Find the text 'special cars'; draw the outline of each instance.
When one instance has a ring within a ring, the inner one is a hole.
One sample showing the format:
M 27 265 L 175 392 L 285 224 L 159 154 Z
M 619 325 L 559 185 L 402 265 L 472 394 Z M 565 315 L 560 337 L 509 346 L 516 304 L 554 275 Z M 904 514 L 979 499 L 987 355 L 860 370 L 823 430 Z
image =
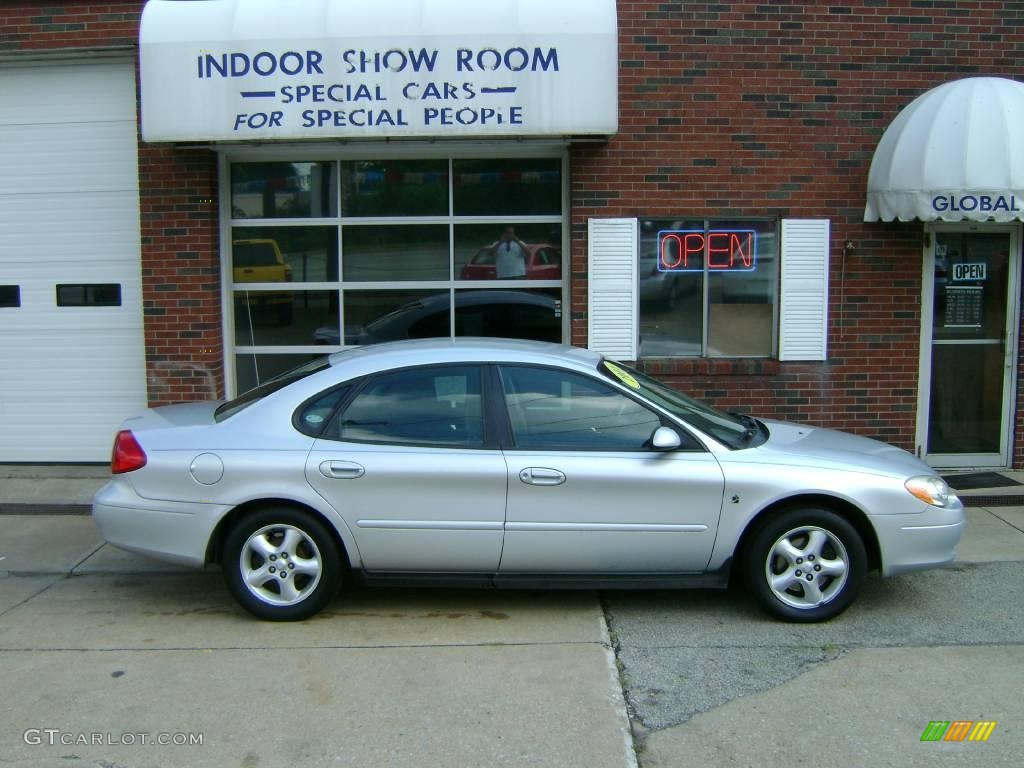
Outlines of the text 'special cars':
M 220 561 L 231 593 L 249 612 L 269 620 L 309 618 L 334 598 L 344 577 L 385 584 L 420 582 L 522 588 L 722 586 L 741 578 L 768 613 L 797 622 L 833 618 L 852 603 L 869 569 L 888 575 L 948 563 L 965 524 L 962 505 L 930 468 L 903 450 L 850 434 L 718 412 L 596 352 L 538 342 L 486 339 L 397 341 L 320 357 L 231 401 L 160 407 L 126 421 L 115 439 L 111 481 L 94 497 L 93 514 L 105 540 L 124 549 L 195 566 Z

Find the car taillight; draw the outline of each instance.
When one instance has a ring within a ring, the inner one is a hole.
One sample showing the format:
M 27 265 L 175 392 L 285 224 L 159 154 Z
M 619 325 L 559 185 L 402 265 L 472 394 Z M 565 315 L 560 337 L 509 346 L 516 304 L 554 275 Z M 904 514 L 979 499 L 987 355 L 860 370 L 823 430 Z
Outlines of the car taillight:
M 122 429 L 116 436 L 112 452 L 111 467 L 112 474 L 126 473 L 137 470 L 145 466 L 147 462 L 147 456 L 131 431 Z

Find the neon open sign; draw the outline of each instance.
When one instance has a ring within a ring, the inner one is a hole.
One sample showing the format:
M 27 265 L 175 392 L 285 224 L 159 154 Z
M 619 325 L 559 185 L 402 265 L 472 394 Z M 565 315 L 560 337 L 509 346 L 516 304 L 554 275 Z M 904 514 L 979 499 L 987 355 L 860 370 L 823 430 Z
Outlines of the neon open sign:
M 659 248 L 658 270 L 669 272 L 704 272 L 705 257 L 708 271 L 755 271 L 757 264 L 757 233 L 752 230 L 667 230 L 658 232 Z

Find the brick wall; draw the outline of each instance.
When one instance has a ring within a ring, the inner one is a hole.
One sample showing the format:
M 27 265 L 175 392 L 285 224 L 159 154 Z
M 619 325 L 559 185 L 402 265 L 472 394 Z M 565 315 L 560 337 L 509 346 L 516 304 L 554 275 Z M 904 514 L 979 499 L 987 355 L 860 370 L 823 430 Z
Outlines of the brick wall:
M 731 216 L 826 217 L 832 221 L 829 358 L 825 364 L 672 360 L 647 361 L 643 366 L 683 389 L 716 403 L 769 416 L 826 425 L 888 440 L 913 449 L 917 403 L 923 225 L 862 222 L 868 167 L 882 133 L 903 106 L 929 88 L 968 75 L 990 75 L 1024 79 L 1024 2 L 865 1 L 856 3 L 702 2 L 619 2 L 620 68 L 620 132 L 609 144 L 580 146 L 572 152 L 573 342 L 586 344 L 586 222 L 589 217 L 716 217 Z M 1024 461 L 1024 418 L 1017 419 L 1017 466 Z M 847 239 L 857 244 L 852 254 L 843 254 Z
M 139 17 L 144 4 L 143 0 L 116 2 L 93 2 L 86 0 L 63 2 L 47 2 L 43 0 L 4 0 L 0 5 L 0 53 L 75 48 L 137 47 Z
M 223 346 L 216 156 L 208 150 L 181 150 L 161 144 L 140 145 L 140 201 L 142 240 L 142 268 L 148 396 L 152 405 L 218 397 L 223 396 Z
M 823 364 L 673 360 L 650 361 L 645 366 L 674 384 L 717 403 L 777 417 L 847 429 L 912 447 L 916 408 L 921 282 L 921 224 L 862 222 L 868 165 L 882 132 L 903 106 L 926 89 L 959 77 L 978 74 L 1024 78 L 1024 2 L 864 1 L 856 3 L 638 2 L 619 0 L 620 56 L 620 134 L 607 144 L 578 146 L 572 150 L 572 339 L 586 344 L 586 220 L 593 216 L 739 216 L 828 217 L 832 222 L 830 360 Z M 140 147 L 143 276 L 150 399 L 154 404 L 189 399 L 221 390 L 223 378 L 216 191 L 216 168 L 213 154 L 155 145 Z M 138 21 L 143 2 L 54 2 L 10 0 L 0 5 L 0 56 L 46 50 L 137 47 Z M 1018 408 L 1015 465 L 1024 467 L 1024 408 Z M 851 255 L 841 249 L 846 239 L 857 244 Z
M 200 150 L 185 151 L 164 145 L 140 143 L 139 152 L 142 275 L 148 398 L 152 405 L 215 397 L 223 393 L 223 340 L 222 336 L 216 158 L 212 152 Z M 0 53 L 12 56 L 58 50 L 81 50 L 85 53 L 128 49 L 137 51 L 139 22 L 144 1 L 136 0 L 121 2 L 47 2 L 40 0 L 6 0 L 0 7 Z

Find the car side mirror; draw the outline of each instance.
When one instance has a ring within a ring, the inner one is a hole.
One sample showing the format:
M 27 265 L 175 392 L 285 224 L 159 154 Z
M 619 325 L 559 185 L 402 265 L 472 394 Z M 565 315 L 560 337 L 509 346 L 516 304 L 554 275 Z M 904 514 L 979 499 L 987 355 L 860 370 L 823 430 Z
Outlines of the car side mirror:
M 650 439 L 650 444 L 655 450 L 664 451 L 668 451 L 678 449 L 681 445 L 681 439 L 678 433 L 670 427 L 663 426 L 659 426 L 653 433 Z

